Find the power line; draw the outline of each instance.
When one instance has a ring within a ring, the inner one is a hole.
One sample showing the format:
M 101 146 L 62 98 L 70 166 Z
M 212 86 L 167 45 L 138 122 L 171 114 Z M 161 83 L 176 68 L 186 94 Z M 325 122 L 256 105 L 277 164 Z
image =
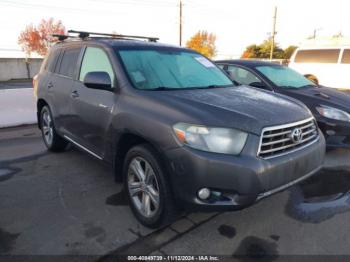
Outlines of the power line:
M 43 4 L 29 3 L 13 0 L 0 0 L 0 4 L 7 6 L 13 6 L 22 8 L 31 7 L 35 8 L 54 9 L 59 9 L 70 12 L 91 12 L 96 11 L 96 7 L 93 8 L 95 9 L 81 8 L 75 8 L 56 5 L 49 5 Z M 101 4 L 101 3 L 115 5 L 130 5 L 134 6 L 136 5 L 140 6 L 155 7 L 171 7 L 175 6 L 175 2 L 166 2 L 144 1 L 138 2 L 131 0 L 127 2 L 123 1 L 116 1 L 100 0 L 98 1 L 94 0 L 90 0 L 88 1 L 93 2 Z M 98 9 L 106 13 L 114 13 L 112 14 L 121 13 L 111 10 L 105 10 Z
M 174 1 L 162 1 L 148 0 L 144 1 L 132 0 L 125 1 L 105 0 L 89 0 L 87 1 L 99 3 L 116 4 L 120 4 L 133 5 L 137 4 L 138 5 L 145 5 L 143 4 L 149 5 L 160 6 L 165 5 L 172 6 L 176 5 L 176 2 Z

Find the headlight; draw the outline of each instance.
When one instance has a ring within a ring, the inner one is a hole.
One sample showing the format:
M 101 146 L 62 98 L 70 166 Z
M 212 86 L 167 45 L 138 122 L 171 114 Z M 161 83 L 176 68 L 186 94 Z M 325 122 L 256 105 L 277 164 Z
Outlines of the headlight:
M 201 150 L 210 152 L 236 155 L 240 154 L 246 142 L 248 135 L 247 133 L 238 130 L 225 128 L 217 128 L 201 126 L 193 125 L 183 123 L 179 123 L 173 126 L 176 135 L 180 142 L 190 147 Z
M 323 116 L 327 118 L 333 119 L 337 120 L 350 122 L 350 114 L 342 110 L 336 108 L 325 106 L 318 106 L 320 107 L 316 107 L 316 110 Z

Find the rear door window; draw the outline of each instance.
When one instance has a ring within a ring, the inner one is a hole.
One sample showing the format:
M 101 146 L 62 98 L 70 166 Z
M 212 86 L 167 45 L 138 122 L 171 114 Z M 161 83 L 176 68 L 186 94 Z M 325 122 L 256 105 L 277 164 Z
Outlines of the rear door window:
M 77 68 L 77 63 L 79 56 L 81 48 L 69 48 L 71 49 L 66 49 L 63 54 L 63 56 L 61 60 L 60 67 L 58 71 L 59 74 L 67 77 L 72 78 L 74 77 L 76 66 Z
M 300 63 L 337 63 L 338 61 L 339 56 L 340 52 L 340 49 L 314 49 L 312 50 L 299 50 L 296 55 L 295 60 L 295 62 Z
M 343 55 L 341 63 L 346 64 L 350 64 L 350 49 L 345 49 L 343 53 Z

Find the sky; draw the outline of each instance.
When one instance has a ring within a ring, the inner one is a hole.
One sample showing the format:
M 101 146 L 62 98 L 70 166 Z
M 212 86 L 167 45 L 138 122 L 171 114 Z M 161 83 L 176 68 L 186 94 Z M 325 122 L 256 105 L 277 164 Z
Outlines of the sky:
M 317 36 L 331 36 L 340 32 L 345 36 L 350 36 L 350 1 L 345 0 L 217 0 L 183 0 L 183 35 L 184 43 L 199 30 L 205 30 L 216 34 L 217 58 L 235 58 L 240 56 L 247 45 L 260 43 L 267 38 L 272 30 L 273 12 L 276 5 L 278 9 L 277 15 L 276 40 L 284 49 L 290 45 L 297 45 L 317 29 Z M 61 20 L 67 29 L 103 32 L 109 33 L 113 31 L 123 34 L 155 36 L 160 38 L 160 42 L 178 45 L 179 41 L 179 0 L 0 0 L 0 50 L 21 50 L 16 41 L 20 33 L 29 23 L 38 24 L 43 19 L 53 18 Z

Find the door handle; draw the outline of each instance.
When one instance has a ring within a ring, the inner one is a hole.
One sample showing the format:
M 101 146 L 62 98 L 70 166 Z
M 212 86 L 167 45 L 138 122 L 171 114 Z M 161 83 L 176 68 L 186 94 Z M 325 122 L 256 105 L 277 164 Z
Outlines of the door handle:
M 78 98 L 79 96 L 79 95 L 78 91 L 74 90 L 76 91 L 72 91 L 71 96 L 73 98 Z
M 49 82 L 47 86 L 48 89 L 51 89 L 53 87 L 53 83 L 51 82 Z

